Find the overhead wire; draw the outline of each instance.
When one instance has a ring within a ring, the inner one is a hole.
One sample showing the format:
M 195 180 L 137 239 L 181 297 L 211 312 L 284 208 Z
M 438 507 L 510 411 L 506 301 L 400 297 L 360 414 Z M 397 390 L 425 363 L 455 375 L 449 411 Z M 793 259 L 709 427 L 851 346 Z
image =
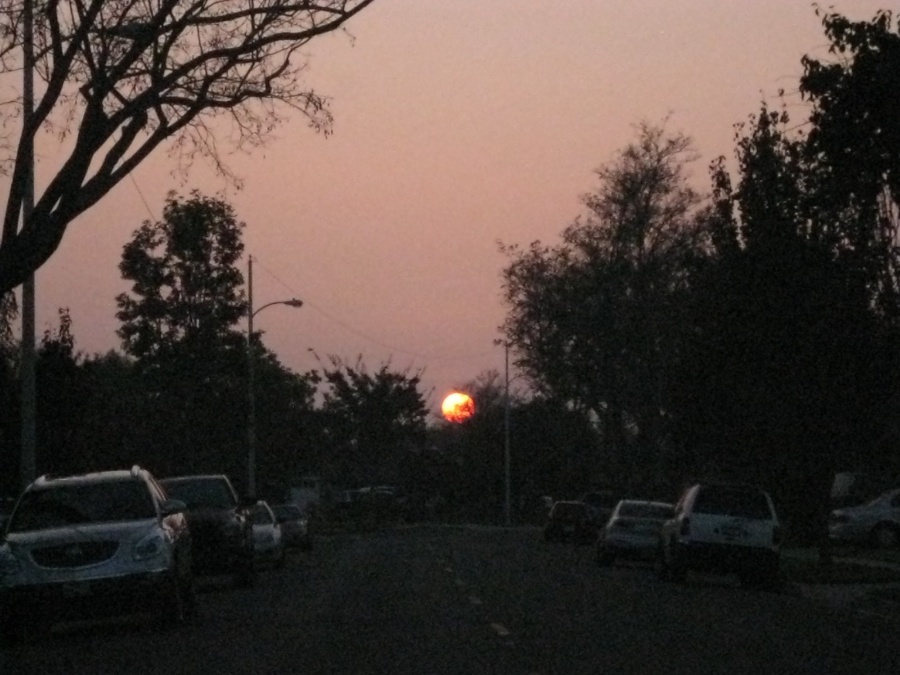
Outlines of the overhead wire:
M 315 303 L 303 297 L 303 302 L 330 321 L 338 325 L 349 332 L 371 343 L 394 352 L 418 358 L 441 362 L 468 360 L 487 356 L 495 352 L 488 350 L 481 352 L 475 352 L 450 356 L 437 354 L 428 354 L 392 345 L 369 334 L 351 325 L 328 312 Z M 281 285 L 295 297 L 301 295 L 292 287 L 265 265 L 260 263 L 258 258 L 254 256 L 254 263 L 263 269 L 277 282 Z

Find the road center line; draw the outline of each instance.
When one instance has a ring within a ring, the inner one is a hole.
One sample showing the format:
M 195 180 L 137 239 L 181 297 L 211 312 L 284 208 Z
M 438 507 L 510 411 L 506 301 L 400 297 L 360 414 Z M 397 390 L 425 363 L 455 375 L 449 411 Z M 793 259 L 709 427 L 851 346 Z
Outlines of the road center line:
M 494 622 L 496 623 L 491 623 L 491 627 L 499 637 L 509 637 L 511 634 L 508 628 L 506 628 L 503 624 Z

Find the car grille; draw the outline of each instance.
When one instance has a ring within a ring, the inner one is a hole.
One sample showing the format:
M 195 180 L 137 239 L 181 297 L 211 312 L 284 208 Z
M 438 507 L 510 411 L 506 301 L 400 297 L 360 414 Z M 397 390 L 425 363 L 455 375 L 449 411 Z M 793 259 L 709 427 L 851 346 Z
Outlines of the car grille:
M 31 556 L 35 563 L 43 567 L 54 568 L 72 568 L 101 563 L 113 557 L 116 553 L 119 546 L 118 542 L 112 541 L 99 541 L 97 542 L 82 542 L 51 546 L 33 550 Z

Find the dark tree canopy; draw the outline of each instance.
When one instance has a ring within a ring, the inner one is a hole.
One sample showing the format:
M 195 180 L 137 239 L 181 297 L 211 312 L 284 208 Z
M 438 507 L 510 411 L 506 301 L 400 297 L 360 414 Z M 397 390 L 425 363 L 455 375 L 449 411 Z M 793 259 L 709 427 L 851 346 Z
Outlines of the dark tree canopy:
M 547 397 L 568 401 L 600 418 L 608 444 L 621 448 L 635 430 L 658 442 L 660 434 L 661 393 L 665 386 L 665 372 L 673 345 L 676 298 L 684 290 L 686 261 L 705 245 L 705 233 L 698 220 L 700 199 L 687 183 L 686 166 L 694 157 L 690 139 L 680 134 L 667 134 L 662 127 L 641 125 L 637 140 L 625 148 L 612 163 L 598 170 L 599 188 L 584 197 L 588 217 L 577 220 L 563 232 L 561 245 L 546 246 L 536 242 L 524 251 L 514 246 L 503 248 L 511 260 L 503 274 L 503 291 L 510 311 L 502 328 L 517 354 L 516 363 Z
M 332 473 L 347 484 L 372 485 L 396 475 L 403 454 L 423 441 L 428 413 L 425 397 L 420 389 L 422 372 L 395 371 L 389 362 L 382 364 L 375 373 L 368 371 L 360 356 L 354 364 L 349 364 L 337 357 L 331 356 L 328 363 L 323 365 L 322 380 L 324 386 L 322 410 L 332 446 Z
M 241 234 L 244 224 L 238 221 L 230 205 L 220 199 L 207 197 L 195 191 L 186 200 L 171 192 L 163 211 L 163 220 L 155 223 L 146 220 L 124 248 L 120 269 L 124 279 L 132 282 L 131 292 L 119 294 L 117 318 L 123 323 L 118 331 L 125 352 L 139 360 L 157 357 L 178 345 L 211 346 L 228 342 L 235 344 L 241 339 L 233 329 L 246 312 L 247 306 L 243 289 L 243 276 L 236 265 L 243 252 Z

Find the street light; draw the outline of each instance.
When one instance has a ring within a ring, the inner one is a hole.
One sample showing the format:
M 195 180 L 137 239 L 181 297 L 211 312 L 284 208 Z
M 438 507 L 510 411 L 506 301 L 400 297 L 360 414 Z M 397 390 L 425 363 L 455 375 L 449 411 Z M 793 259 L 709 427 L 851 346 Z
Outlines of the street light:
M 261 311 L 274 305 L 284 305 L 296 308 L 301 308 L 304 302 L 295 298 L 270 302 L 253 311 L 252 255 L 248 259 L 248 309 L 247 313 L 248 323 L 247 346 L 248 372 L 248 455 L 247 459 L 248 467 L 248 498 L 256 499 L 256 427 L 255 394 L 255 373 L 253 347 L 253 318 Z
M 504 373 L 505 377 L 504 400 L 504 523 L 508 528 L 511 524 L 511 474 L 510 427 L 510 388 L 509 365 L 509 340 L 494 339 L 494 345 L 502 344 L 504 348 L 505 368 Z
M 511 492 L 510 457 L 510 389 L 509 366 L 509 342 L 504 340 L 505 364 L 504 416 L 504 481 L 505 487 L 504 514 L 505 524 L 508 528 L 511 524 Z

